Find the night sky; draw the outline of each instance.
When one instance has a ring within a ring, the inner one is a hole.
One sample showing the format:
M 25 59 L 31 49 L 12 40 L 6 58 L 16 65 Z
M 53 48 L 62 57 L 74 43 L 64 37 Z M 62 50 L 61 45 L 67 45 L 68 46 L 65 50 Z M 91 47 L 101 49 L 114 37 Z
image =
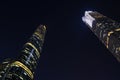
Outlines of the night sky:
M 86 0 L 72 1 L 68 0 L 64 1 L 50 0 L 46 1 L 46 0 L 41 1 L 37 2 L 33 1 L 29 1 L 19 2 L 20 1 L 12 2 L 0 2 L 0 62 L 7 58 L 13 58 L 13 59 L 20 55 L 20 51 L 22 47 L 26 42 L 32 34 L 37 27 L 38 25 L 43 24 L 47 26 L 47 31 L 44 44 L 43 49 L 39 63 L 35 72 L 35 80 L 120 80 L 120 64 L 115 58 L 92 32 L 82 21 L 81 18 L 84 14 L 84 11 L 89 10 L 97 11 L 104 15 L 105 15 L 119 22 L 120 22 L 120 7 L 119 0 Z

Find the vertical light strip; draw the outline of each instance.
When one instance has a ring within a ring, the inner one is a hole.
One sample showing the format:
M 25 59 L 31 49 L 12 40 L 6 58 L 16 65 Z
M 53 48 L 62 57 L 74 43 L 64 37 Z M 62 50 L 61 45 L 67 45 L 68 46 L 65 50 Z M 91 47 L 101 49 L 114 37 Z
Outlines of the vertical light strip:
M 29 42 L 24 45 L 28 45 L 31 46 L 34 50 L 35 48 L 36 53 L 39 59 L 40 55 L 40 54 L 38 50 L 32 43 Z

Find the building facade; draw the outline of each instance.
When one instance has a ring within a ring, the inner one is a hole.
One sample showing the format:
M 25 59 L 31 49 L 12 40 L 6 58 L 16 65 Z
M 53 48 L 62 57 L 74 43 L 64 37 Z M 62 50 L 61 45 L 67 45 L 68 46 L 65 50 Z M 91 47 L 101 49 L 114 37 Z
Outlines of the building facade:
M 33 80 L 34 78 L 34 71 L 36 68 L 38 59 L 40 58 L 40 54 L 42 50 L 43 42 L 44 44 L 44 39 L 46 31 L 46 27 L 44 25 L 40 25 L 35 31 L 28 41 L 27 42 L 23 47 L 21 51 L 21 54 L 18 59 L 14 60 L 10 59 L 6 59 L 0 66 L 0 80 Z
M 85 13 L 83 17 L 82 18 L 83 22 L 87 25 L 89 26 L 89 27 L 92 31 L 102 42 L 106 47 L 107 48 L 108 48 L 111 53 L 116 57 L 119 62 L 120 60 L 120 24 L 117 22 L 99 13 L 95 11 L 85 11 Z

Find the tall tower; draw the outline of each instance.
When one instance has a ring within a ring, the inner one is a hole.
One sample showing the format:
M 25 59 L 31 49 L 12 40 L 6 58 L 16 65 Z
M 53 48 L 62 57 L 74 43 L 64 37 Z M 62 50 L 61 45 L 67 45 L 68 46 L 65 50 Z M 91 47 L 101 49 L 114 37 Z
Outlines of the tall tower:
M 85 13 L 83 17 L 82 18 L 83 22 L 86 23 L 93 32 L 102 42 L 106 47 L 107 48 L 108 48 L 111 53 L 116 57 L 119 62 L 120 60 L 120 24 L 117 22 L 99 13 L 95 11 L 85 11 Z
M 22 52 L 21 50 L 21 54 L 18 59 L 15 60 L 7 59 L 0 65 L 0 80 L 33 80 L 34 76 L 34 71 L 36 67 L 38 59 L 40 58 L 40 55 L 44 41 L 45 34 L 46 30 L 46 27 L 44 25 L 40 25 L 35 31 L 28 41 L 23 47 Z

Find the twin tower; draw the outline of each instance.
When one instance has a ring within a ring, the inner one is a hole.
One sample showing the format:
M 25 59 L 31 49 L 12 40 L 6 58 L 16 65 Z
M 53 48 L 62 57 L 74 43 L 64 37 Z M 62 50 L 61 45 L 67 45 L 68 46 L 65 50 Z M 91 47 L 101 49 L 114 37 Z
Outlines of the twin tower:
M 34 70 L 35 70 L 37 65 L 37 61 L 39 60 L 42 49 L 43 43 L 44 43 L 44 39 L 46 31 L 46 27 L 44 25 L 40 25 L 35 31 L 32 36 L 28 39 L 28 41 L 23 47 L 21 51 L 21 54 L 18 59 L 15 60 L 9 59 L 4 60 L 0 66 L 0 80 L 33 80 L 34 78 Z M 97 12 L 93 11 L 85 11 L 85 15 L 82 18 L 83 21 L 93 32 L 103 43 L 109 50 L 117 59 L 119 62 L 120 60 L 120 24 L 109 18 Z

